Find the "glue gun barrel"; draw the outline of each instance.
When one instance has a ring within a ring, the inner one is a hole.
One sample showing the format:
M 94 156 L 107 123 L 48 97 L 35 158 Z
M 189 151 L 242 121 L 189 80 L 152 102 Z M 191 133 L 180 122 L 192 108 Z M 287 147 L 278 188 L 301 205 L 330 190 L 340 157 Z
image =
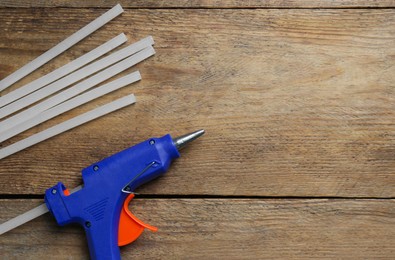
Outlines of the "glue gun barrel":
M 183 148 L 189 143 L 203 135 L 205 132 L 206 131 L 202 129 L 179 137 L 173 139 L 173 142 L 177 149 L 177 150 L 181 150 Z

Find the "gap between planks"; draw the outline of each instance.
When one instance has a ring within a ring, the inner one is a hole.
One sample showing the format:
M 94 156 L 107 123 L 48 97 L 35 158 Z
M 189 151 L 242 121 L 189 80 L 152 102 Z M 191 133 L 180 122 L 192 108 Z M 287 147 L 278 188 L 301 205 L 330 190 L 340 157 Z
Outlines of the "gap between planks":
M 239 196 L 217 195 L 198 195 L 194 194 L 188 195 L 179 194 L 181 195 L 169 194 L 142 194 L 136 193 L 136 198 L 141 199 L 219 199 L 217 200 L 226 199 L 238 199 L 261 200 L 321 200 L 319 199 L 326 200 L 391 200 L 395 199 L 395 197 L 363 197 L 327 196 Z M 42 194 L 0 194 L 0 200 L 5 199 L 43 199 L 44 193 Z

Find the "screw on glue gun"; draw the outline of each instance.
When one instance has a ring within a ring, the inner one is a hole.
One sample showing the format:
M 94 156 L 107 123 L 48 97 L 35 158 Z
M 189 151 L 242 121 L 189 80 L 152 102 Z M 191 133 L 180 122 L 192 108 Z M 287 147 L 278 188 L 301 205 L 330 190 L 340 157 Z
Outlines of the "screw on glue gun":
M 157 228 L 144 223 L 133 215 L 128 209 L 128 205 L 134 196 L 133 191 L 139 186 L 164 174 L 170 166 L 171 161 L 179 157 L 179 150 L 183 148 L 189 143 L 204 134 L 204 130 L 200 130 L 177 138 L 172 139 L 170 135 L 166 135 L 160 138 L 152 138 L 111 156 L 82 170 L 83 188 L 70 194 L 63 184 L 59 183 L 46 191 L 45 196 L 46 205 L 55 218 L 57 222 L 61 226 L 72 223 L 78 223 L 85 229 L 90 253 L 92 259 L 120 259 L 119 247 L 130 243 L 137 239 L 145 228 L 156 232 Z

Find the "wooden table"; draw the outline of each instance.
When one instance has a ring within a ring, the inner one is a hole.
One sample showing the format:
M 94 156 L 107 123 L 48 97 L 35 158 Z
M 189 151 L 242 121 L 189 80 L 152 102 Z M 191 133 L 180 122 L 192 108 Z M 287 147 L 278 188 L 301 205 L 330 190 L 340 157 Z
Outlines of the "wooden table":
M 121 3 L 126 10 L 123 14 L 59 57 L 5 91 L 2 95 L 76 58 L 123 31 L 132 42 L 151 34 L 155 38 L 157 55 L 122 74 L 139 69 L 143 80 L 40 125 L 1 144 L 2 147 L 124 95 L 134 92 L 138 99 L 136 104 L 46 141 L 0 161 L 0 222 L 4 221 L 42 203 L 44 190 L 61 180 L 70 188 L 81 184 L 80 170 L 96 161 L 150 137 L 170 133 L 175 136 L 202 128 L 207 131 L 206 135 L 184 150 L 167 175 L 139 189 L 140 194 L 129 207 L 143 220 L 158 227 L 158 233 L 145 232 L 134 244 L 121 248 L 123 259 L 308 259 L 332 258 L 339 259 L 394 259 L 395 249 L 395 1 L 341 0 L 246 1 L 141 1 L 126 0 Z M 1 0 L 0 11 L 0 79 L 4 77 L 53 46 L 113 6 L 116 1 L 52 1 Z M 0 259 L 7 259 L 87 259 L 88 251 L 82 229 L 76 226 L 58 227 L 52 217 L 47 214 L 0 237 Z

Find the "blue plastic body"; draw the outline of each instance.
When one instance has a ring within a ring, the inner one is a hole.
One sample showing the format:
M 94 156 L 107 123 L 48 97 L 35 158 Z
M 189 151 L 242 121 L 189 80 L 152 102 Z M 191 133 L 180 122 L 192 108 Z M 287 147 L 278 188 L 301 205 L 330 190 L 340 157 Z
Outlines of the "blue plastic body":
M 120 214 L 124 202 L 128 194 L 122 191 L 122 188 L 133 180 L 129 188 L 132 191 L 139 186 L 156 178 L 165 173 L 168 169 L 172 160 L 180 156 L 178 151 L 174 144 L 170 135 L 166 135 L 160 138 L 152 138 L 111 156 L 88 167 L 82 170 L 82 176 L 84 185 L 82 189 L 73 193 L 68 196 L 64 194 L 65 187 L 61 182 L 46 191 L 45 196 L 45 201 L 48 208 L 60 226 L 72 223 L 79 223 L 85 230 L 89 247 L 90 255 L 92 259 L 120 259 L 120 251 L 118 245 L 118 231 Z

